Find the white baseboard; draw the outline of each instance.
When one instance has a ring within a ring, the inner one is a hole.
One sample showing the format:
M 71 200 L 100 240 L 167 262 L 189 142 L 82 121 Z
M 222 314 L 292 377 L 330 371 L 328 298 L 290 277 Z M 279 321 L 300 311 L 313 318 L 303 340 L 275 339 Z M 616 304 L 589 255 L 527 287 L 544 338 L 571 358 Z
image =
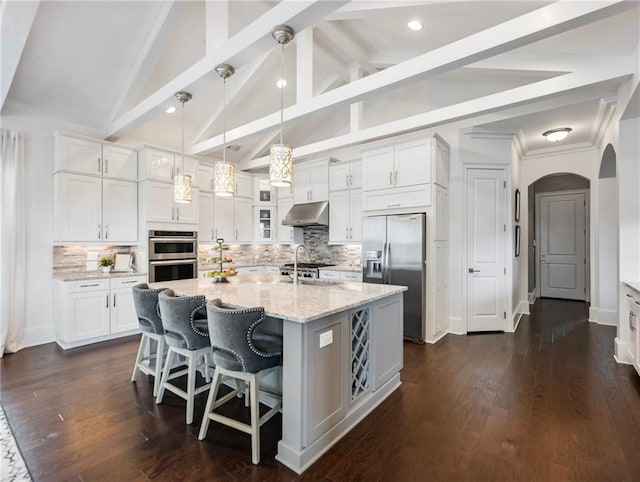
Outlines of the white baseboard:
M 433 340 L 425 340 L 425 343 L 430 344 L 435 344 L 448 334 L 448 333 L 449 332 L 445 331 L 436 336 Z
M 592 322 L 603 325 L 612 326 L 618 326 L 618 314 L 617 310 L 609 310 L 601 309 L 594 307 L 589 307 L 589 321 Z
M 24 341 L 24 347 L 34 346 L 54 342 L 55 340 L 55 335 L 54 331 L 53 326 L 49 325 L 44 325 L 46 326 L 33 327 L 25 329 L 23 343 Z
M 518 305 L 516 309 L 512 314 L 512 323 L 513 329 L 508 332 L 515 332 L 523 315 L 530 315 L 529 308 L 529 304 L 528 300 L 521 300 Z
M 537 294 L 535 290 L 532 292 L 528 293 L 528 303 L 530 304 L 534 304 L 537 298 Z
M 629 360 L 626 343 L 621 340 L 616 336 L 614 344 L 614 358 L 618 364 L 626 364 L 630 365 L 633 363 Z
M 451 334 L 460 335 L 466 335 L 466 330 L 464 326 L 463 327 L 463 322 L 462 318 L 458 317 L 453 317 L 449 316 L 449 328 L 448 332 Z

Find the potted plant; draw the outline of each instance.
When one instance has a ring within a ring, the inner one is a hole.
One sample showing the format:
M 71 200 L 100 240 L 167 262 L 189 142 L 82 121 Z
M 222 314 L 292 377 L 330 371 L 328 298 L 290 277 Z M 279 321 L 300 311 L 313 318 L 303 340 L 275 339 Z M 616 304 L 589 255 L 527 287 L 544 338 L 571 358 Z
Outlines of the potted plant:
M 108 257 L 104 256 L 106 257 L 101 257 L 99 260 L 99 266 L 101 266 L 103 271 L 103 273 L 109 273 L 114 263 L 113 259 L 110 257 Z

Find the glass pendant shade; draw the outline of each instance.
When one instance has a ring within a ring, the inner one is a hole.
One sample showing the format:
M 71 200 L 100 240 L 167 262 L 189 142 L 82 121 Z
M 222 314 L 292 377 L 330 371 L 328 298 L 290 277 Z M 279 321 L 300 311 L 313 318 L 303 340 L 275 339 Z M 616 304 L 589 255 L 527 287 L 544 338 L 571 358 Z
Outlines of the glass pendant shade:
M 286 187 L 292 185 L 293 171 L 293 164 L 292 147 L 282 144 L 273 144 L 270 149 L 270 161 L 269 176 L 270 184 L 275 187 Z
M 214 165 L 214 195 L 220 197 L 230 197 L 234 195 L 235 191 L 235 170 L 233 164 L 226 162 L 216 162 Z
M 192 179 L 190 175 L 184 174 L 176 174 L 174 180 L 174 201 L 178 203 L 190 203 L 192 195 Z

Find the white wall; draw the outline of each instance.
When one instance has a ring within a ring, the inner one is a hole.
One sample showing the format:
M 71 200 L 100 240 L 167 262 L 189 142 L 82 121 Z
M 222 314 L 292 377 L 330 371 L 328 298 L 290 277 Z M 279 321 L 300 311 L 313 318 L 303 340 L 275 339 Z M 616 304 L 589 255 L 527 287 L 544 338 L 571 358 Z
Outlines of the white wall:
M 520 171 L 520 190 L 525 193 L 530 184 L 547 175 L 557 173 L 571 173 L 579 175 L 590 180 L 590 232 L 589 236 L 590 254 L 590 296 L 592 309 L 597 310 L 599 306 L 600 285 L 597 281 L 599 274 L 596 261 L 598 250 L 598 243 L 597 234 L 600 228 L 599 219 L 600 212 L 599 205 L 599 184 L 598 179 L 600 160 L 600 153 L 598 149 L 592 148 L 548 154 L 544 156 L 526 157 L 521 160 Z M 521 196 L 521 239 L 528 239 L 528 196 Z M 520 263 L 520 293 L 526 293 L 528 284 L 528 263 Z M 528 248 L 527 243 L 521 243 L 521 256 L 523 260 L 528 259 Z
M 598 281 L 598 302 L 597 306 L 598 312 L 594 314 L 595 321 L 605 324 L 617 325 L 618 319 L 618 230 L 619 223 L 618 218 L 618 187 L 617 178 L 598 179 L 599 203 L 599 227 L 597 235 L 598 245 L 597 261 Z
M 26 295 L 24 345 L 29 346 L 54 341 L 53 318 L 52 244 L 53 234 L 52 228 L 53 210 L 52 202 L 53 192 L 52 174 L 53 170 L 53 132 L 58 129 L 88 135 L 97 135 L 86 128 L 41 117 L 20 115 L 22 116 L 2 116 L 2 126 L 7 129 L 19 131 L 24 134 L 25 146 L 26 203 L 27 217 L 27 273 L 26 280 L 27 290 Z

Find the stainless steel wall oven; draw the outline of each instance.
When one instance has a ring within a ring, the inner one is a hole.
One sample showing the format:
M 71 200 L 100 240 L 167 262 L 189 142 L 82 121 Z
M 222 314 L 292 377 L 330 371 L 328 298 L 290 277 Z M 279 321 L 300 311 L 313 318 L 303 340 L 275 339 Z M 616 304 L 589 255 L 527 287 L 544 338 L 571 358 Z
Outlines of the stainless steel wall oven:
M 157 282 L 195 278 L 197 277 L 197 232 L 191 231 L 173 231 L 149 230 L 149 282 Z

